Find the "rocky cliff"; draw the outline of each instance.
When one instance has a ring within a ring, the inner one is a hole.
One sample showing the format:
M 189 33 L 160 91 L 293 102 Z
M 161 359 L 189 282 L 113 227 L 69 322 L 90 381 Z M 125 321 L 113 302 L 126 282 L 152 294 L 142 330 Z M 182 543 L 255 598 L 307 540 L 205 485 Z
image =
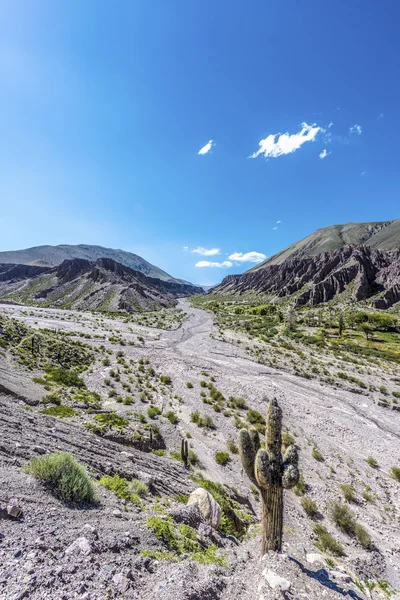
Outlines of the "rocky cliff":
M 329 301 L 341 294 L 346 294 L 351 298 L 358 301 L 371 299 L 371 304 L 377 308 L 385 309 L 400 301 L 400 250 L 393 252 L 380 251 L 366 246 L 355 247 L 346 246 L 333 252 L 325 252 L 310 258 L 290 258 L 279 264 L 268 265 L 263 268 L 240 275 L 231 275 L 225 278 L 220 285 L 213 289 L 213 293 L 228 294 L 242 293 L 248 291 L 269 294 L 276 298 L 282 298 L 293 295 L 296 305 L 314 305 Z
M 134 312 L 142 310 L 155 310 L 161 307 L 175 306 L 177 297 L 183 297 L 198 293 L 199 289 L 191 284 L 180 283 L 175 280 L 167 281 L 147 276 L 109 258 L 101 258 L 93 262 L 77 258 L 64 261 L 61 265 L 52 268 L 23 265 L 0 265 L 0 299 L 51 306 L 87 310 L 118 311 Z

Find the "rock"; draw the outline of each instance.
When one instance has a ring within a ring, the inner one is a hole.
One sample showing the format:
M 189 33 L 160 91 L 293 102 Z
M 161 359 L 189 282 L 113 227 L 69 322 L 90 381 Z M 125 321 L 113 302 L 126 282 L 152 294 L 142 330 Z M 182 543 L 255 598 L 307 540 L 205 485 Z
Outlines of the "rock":
M 149 488 L 153 485 L 155 481 L 153 476 L 151 474 L 141 471 L 139 471 L 138 474 L 138 478 L 146 484 Z
M 98 533 L 96 529 L 91 525 L 89 524 L 85 524 L 82 529 L 81 532 L 83 536 L 88 535 L 95 537 L 93 538 L 98 538 Z
M 118 509 L 114 509 L 112 514 L 116 517 L 118 518 L 122 518 L 122 511 Z
M 309 564 L 314 564 L 316 563 L 324 565 L 325 564 L 325 560 L 323 556 L 321 554 L 317 553 L 308 553 L 310 554 L 306 554 L 306 559 Z
M 263 575 L 267 582 L 269 586 L 273 589 L 277 589 L 283 592 L 288 591 L 291 587 L 291 582 L 268 569 L 263 570 Z
M 75 553 L 80 553 L 87 556 L 93 552 L 92 547 L 89 541 L 86 537 L 81 537 L 76 540 L 67 548 L 65 552 L 67 555 Z
M 13 557 L 17 559 L 21 557 L 22 555 L 22 551 L 21 549 L 17 549 L 15 552 L 14 550 Z
M 113 576 L 113 582 L 114 584 L 117 588 L 119 592 L 123 593 L 127 591 L 130 585 L 130 582 L 126 576 L 122 573 L 118 573 Z
M 346 573 L 341 571 L 331 571 L 330 574 L 330 576 L 334 578 L 343 582 L 350 583 L 352 582 L 352 578 Z
M 207 490 L 202 488 L 198 488 L 192 492 L 188 500 L 187 506 L 197 506 L 205 519 L 214 529 L 218 529 L 222 516 L 222 512 L 219 505 Z
M 23 513 L 23 511 L 16 500 L 11 500 L 7 507 L 7 513 L 8 517 L 14 519 L 18 519 L 22 517 Z

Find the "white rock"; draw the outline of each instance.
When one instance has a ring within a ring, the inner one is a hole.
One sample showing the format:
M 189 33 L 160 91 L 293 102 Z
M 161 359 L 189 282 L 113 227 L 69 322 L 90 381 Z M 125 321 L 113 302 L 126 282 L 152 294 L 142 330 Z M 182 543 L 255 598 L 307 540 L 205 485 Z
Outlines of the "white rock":
M 291 582 L 268 569 L 263 570 L 263 575 L 269 585 L 273 589 L 277 589 L 281 591 L 288 591 L 291 587 Z
M 218 529 L 222 516 L 222 512 L 220 506 L 207 490 L 200 488 L 195 489 L 189 497 L 187 505 L 190 506 L 197 506 L 206 520 L 214 529 Z
M 77 553 L 81 553 L 86 556 L 90 554 L 92 551 L 92 547 L 88 539 L 84 537 L 80 537 L 71 544 L 65 551 L 68 556 L 68 554 Z
M 325 561 L 322 555 L 318 553 L 308 553 L 310 554 L 306 554 L 306 559 L 309 564 L 320 563 L 318 564 L 325 564 Z

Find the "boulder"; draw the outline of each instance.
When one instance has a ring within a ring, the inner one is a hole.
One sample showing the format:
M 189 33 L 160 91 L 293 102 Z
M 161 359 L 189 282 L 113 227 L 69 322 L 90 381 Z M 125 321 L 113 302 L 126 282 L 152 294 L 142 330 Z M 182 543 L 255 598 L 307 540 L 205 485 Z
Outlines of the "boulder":
M 288 580 L 280 576 L 274 572 L 268 569 L 263 570 L 263 575 L 267 582 L 270 587 L 275 590 L 276 588 L 282 592 L 288 591 L 291 587 L 291 582 Z
M 189 497 L 187 505 L 190 506 L 197 506 L 205 519 L 214 529 L 218 529 L 222 516 L 222 512 L 220 506 L 208 491 L 202 488 L 198 488 L 193 491 Z
M 67 555 L 76 553 L 76 554 L 80 553 L 86 556 L 92 553 L 92 547 L 89 541 L 86 537 L 81 537 L 76 540 L 67 548 L 65 552 Z

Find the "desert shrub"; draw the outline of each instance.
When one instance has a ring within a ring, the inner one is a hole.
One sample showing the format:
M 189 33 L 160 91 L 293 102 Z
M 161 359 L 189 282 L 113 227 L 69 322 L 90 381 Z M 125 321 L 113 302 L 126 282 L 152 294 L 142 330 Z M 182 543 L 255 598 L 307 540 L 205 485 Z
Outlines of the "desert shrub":
M 328 552 L 334 556 L 340 557 L 345 555 L 344 549 L 342 545 L 336 540 L 333 537 L 324 526 L 318 524 L 314 526 L 314 532 L 317 536 L 317 541 L 315 544 L 317 548 L 324 552 Z
M 149 492 L 149 488 L 147 484 L 146 484 L 142 481 L 138 479 L 134 478 L 128 484 L 129 489 L 132 493 L 137 495 L 141 498 L 143 498 L 147 496 Z
M 395 480 L 400 482 L 400 468 L 398 467 L 393 467 L 391 470 L 391 475 Z
M 378 467 L 378 463 L 375 458 L 374 458 L 370 456 L 366 459 L 366 461 L 372 468 L 376 468 Z
M 159 415 L 161 414 L 161 409 L 153 405 L 152 405 L 148 407 L 147 411 L 148 415 L 150 418 L 154 418 Z
M 120 415 L 114 412 L 105 413 L 98 414 L 93 418 L 98 424 L 108 428 L 112 428 L 113 427 L 117 429 L 122 429 L 128 425 L 128 420 Z
M 237 454 L 238 452 L 238 447 L 234 440 L 228 440 L 227 445 L 228 450 L 233 454 Z
M 61 367 L 55 367 L 50 370 L 48 374 L 50 379 L 54 382 L 67 387 L 76 387 L 81 388 L 86 387 L 84 382 L 75 371 L 71 371 Z
M 343 484 L 341 485 L 340 486 L 341 490 L 344 497 L 347 502 L 355 502 L 355 490 L 353 486 L 349 484 Z
M 220 451 L 215 454 L 215 459 L 216 463 L 223 466 L 227 464 L 230 460 L 230 456 L 229 453 L 221 451 Z
M 320 451 L 315 447 L 314 447 L 312 451 L 312 457 L 319 462 L 324 462 L 324 458 Z
M 25 468 L 26 472 L 31 474 L 43 484 L 50 489 L 52 493 L 63 501 L 77 503 L 93 503 L 96 497 L 95 488 L 85 469 L 70 453 L 64 452 L 55 452 L 55 453 L 32 459 Z
M 199 411 L 193 411 L 190 416 L 191 420 L 193 423 L 198 424 L 199 421 L 201 417 Z
M 291 445 L 295 445 L 295 439 L 289 431 L 286 431 L 282 433 L 282 445 L 286 448 Z
M 356 523 L 354 533 L 362 547 L 366 549 L 371 549 L 372 545 L 371 537 L 370 536 L 364 527 L 358 523 Z
M 171 385 L 172 383 L 171 377 L 169 376 L 160 376 L 160 382 L 166 385 Z
M 298 483 L 294 486 L 293 490 L 297 496 L 303 496 L 306 492 L 306 485 L 304 479 L 304 477 L 302 473 L 300 473 L 300 475 Z
M 355 530 L 356 521 L 353 512 L 345 505 L 339 502 L 334 502 L 331 507 L 331 515 L 333 520 L 340 530 L 348 534 L 353 535 Z
M 99 480 L 99 484 L 114 493 L 119 497 L 127 501 L 131 502 L 135 504 L 140 504 L 140 500 L 139 495 L 130 488 L 132 482 L 129 482 L 118 474 L 114 474 L 113 476 L 105 475 Z M 138 481 L 137 479 L 132 481 Z
M 260 424 L 265 425 L 265 418 L 256 410 L 249 408 L 246 414 L 246 420 L 252 424 Z
M 211 429 L 214 429 L 215 427 L 212 417 L 211 418 L 208 414 L 202 417 L 199 412 L 200 411 L 195 411 L 191 413 L 191 421 L 193 422 L 200 427 Z
M 168 411 L 165 415 L 165 416 L 170 422 L 170 423 L 174 425 L 178 423 L 179 421 L 178 417 L 177 416 L 173 411 Z
M 74 416 L 78 414 L 78 412 L 68 406 L 66 406 L 59 404 L 61 405 L 52 406 L 42 410 L 40 412 L 47 415 L 54 416 L 61 418 L 69 418 Z
M 187 381 L 186 386 L 188 389 L 192 389 L 193 388 L 193 384 L 190 382 L 188 382 Z
M 312 500 L 313 499 L 307 497 L 303 497 L 301 501 L 301 505 L 304 510 L 309 517 L 314 518 L 318 515 L 318 508 L 316 502 Z
M 228 406 L 242 410 L 244 410 L 248 408 L 246 401 L 243 398 L 230 396 L 228 400 Z

